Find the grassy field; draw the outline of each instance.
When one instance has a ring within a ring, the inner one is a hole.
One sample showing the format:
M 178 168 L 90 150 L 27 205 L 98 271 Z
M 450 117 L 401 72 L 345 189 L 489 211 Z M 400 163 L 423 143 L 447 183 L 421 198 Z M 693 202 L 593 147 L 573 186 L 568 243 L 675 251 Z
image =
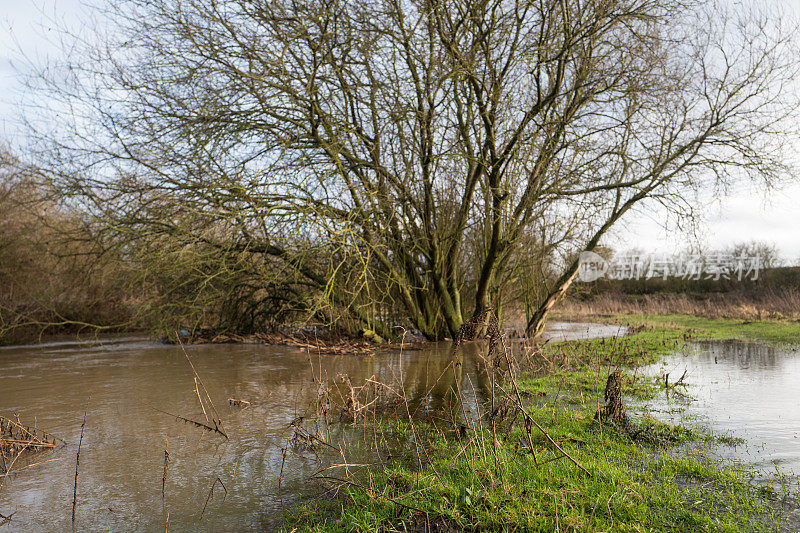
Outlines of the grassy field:
M 649 339 L 651 348 L 653 340 L 684 337 L 696 339 L 721 340 L 728 339 L 755 340 L 782 343 L 800 343 L 800 320 L 788 319 L 762 320 L 758 321 L 723 318 L 708 318 L 700 316 L 673 314 L 607 314 L 588 317 L 594 321 L 626 325 L 641 331 L 633 338 L 640 339 Z M 570 315 L 562 314 L 558 318 L 569 319 Z
M 788 321 L 752 324 L 740 321 L 682 316 L 635 316 L 617 315 L 603 320 L 630 325 L 635 333 L 622 339 L 553 343 L 529 361 L 530 372 L 520 375 L 515 387 L 505 387 L 506 393 L 522 400 L 532 422 L 516 424 L 488 417 L 483 424 L 457 431 L 432 422 L 408 428 L 407 423 L 393 421 L 398 431 L 413 432 L 417 454 L 400 454 L 398 460 L 362 470 L 337 486 L 336 496 L 317 499 L 296 509 L 294 528 L 313 531 L 775 531 L 780 527 L 782 506 L 796 498 L 768 486 L 753 484 L 751 472 L 715 459 L 712 451 L 731 442 L 727 435 L 715 435 L 703 429 L 671 426 L 647 417 L 632 418 L 628 425 L 597 422 L 596 414 L 602 405 L 606 378 L 612 368 L 623 367 L 623 392 L 644 401 L 661 393 L 662 384 L 653 378 L 636 377 L 635 366 L 651 362 L 693 339 L 745 338 L 789 343 L 800 338 L 800 324 Z

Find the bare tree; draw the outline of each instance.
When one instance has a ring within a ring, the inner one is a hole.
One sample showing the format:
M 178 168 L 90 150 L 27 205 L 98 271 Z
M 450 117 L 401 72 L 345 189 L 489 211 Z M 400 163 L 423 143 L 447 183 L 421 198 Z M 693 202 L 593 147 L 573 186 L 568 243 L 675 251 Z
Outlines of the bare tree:
M 101 47 L 92 38 L 75 47 L 76 57 L 37 80 L 74 118 L 68 135 L 47 135 L 50 178 L 115 235 L 118 243 L 160 253 L 161 258 L 203 259 L 187 289 L 195 294 L 225 278 L 223 291 L 247 292 L 247 310 L 236 304 L 236 315 L 280 308 L 303 311 L 391 335 L 392 320 L 405 319 L 430 338 L 456 334 L 470 312 L 477 315 L 514 297 L 513 284 L 544 256 L 530 247 L 561 256 L 596 247 L 605 233 L 634 207 L 653 201 L 677 205 L 690 189 L 744 176 L 773 180 L 781 173 L 784 122 L 795 108 L 787 87 L 798 66 L 787 36 L 754 13 L 729 13 L 707 4 L 678 0 L 491 0 L 487 1 L 317 0 L 125 0 L 106 13 L 113 29 Z M 579 269 L 574 260 L 554 276 L 543 276 L 528 322 L 529 333 L 538 333 L 549 310 L 566 291 Z
M 769 269 L 781 266 L 784 262 L 775 243 L 755 240 L 744 242 L 740 242 L 730 246 L 729 253 L 736 257 L 744 256 L 750 258 L 758 258 L 758 264 L 759 268 Z
M 129 290 L 125 280 L 129 277 L 117 257 L 100 258 L 97 252 L 97 236 L 83 219 L 84 213 L 67 208 L 48 196 L 36 182 L 36 169 L 23 164 L 20 158 L 7 149 L 0 147 L 0 344 L 30 341 L 45 332 L 88 332 L 138 326 L 136 318 L 125 303 L 140 294 Z

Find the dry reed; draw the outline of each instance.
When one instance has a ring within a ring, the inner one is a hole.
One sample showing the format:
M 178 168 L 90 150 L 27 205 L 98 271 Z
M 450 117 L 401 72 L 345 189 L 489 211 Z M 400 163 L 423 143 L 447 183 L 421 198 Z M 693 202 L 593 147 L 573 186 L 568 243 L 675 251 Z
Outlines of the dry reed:
M 741 292 L 709 293 L 699 296 L 680 293 L 660 293 L 637 296 L 614 292 L 603 293 L 586 300 L 568 299 L 562 302 L 557 310 L 561 314 L 576 318 L 596 315 L 613 314 L 654 314 L 658 315 L 677 314 L 690 315 L 708 318 L 721 318 L 743 320 L 792 319 L 800 317 L 800 290 L 792 288 L 770 289 L 757 292 Z

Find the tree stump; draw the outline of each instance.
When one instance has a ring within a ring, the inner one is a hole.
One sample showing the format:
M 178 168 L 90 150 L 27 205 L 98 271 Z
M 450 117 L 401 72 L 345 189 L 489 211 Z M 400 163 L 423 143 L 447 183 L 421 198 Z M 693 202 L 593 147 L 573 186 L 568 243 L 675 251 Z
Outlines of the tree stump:
M 616 370 L 608 376 L 605 389 L 605 397 L 606 405 L 596 413 L 595 418 L 601 422 L 612 422 L 620 424 L 624 426 L 628 424 L 628 418 L 622 397 L 622 374 L 621 370 Z

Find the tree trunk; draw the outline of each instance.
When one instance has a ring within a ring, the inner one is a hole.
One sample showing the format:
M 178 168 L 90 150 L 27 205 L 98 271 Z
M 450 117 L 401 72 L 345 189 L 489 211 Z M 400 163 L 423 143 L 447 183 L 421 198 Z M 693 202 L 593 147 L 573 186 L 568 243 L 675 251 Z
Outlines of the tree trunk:
M 537 337 L 542 333 L 547 316 L 552 308 L 563 296 L 569 288 L 577 275 L 580 263 L 577 259 L 558 281 L 555 288 L 538 308 L 529 321 L 527 325 L 526 332 L 529 337 Z
M 558 280 L 554 288 L 545 299 L 527 323 L 526 334 L 530 337 L 537 337 L 542 333 L 547 316 L 553 307 L 565 294 L 573 282 L 579 271 L 580 265 L 580 255 L 571 264 Z M 620 194 L 618 191 L 617 202 L 614 209 L 606 221 L 591 238 L 585 248 L 585 252 L 594 250 L 602 237 L 633 205 L 644 197 L 644 193 L 639 192 L 620 206 Z

